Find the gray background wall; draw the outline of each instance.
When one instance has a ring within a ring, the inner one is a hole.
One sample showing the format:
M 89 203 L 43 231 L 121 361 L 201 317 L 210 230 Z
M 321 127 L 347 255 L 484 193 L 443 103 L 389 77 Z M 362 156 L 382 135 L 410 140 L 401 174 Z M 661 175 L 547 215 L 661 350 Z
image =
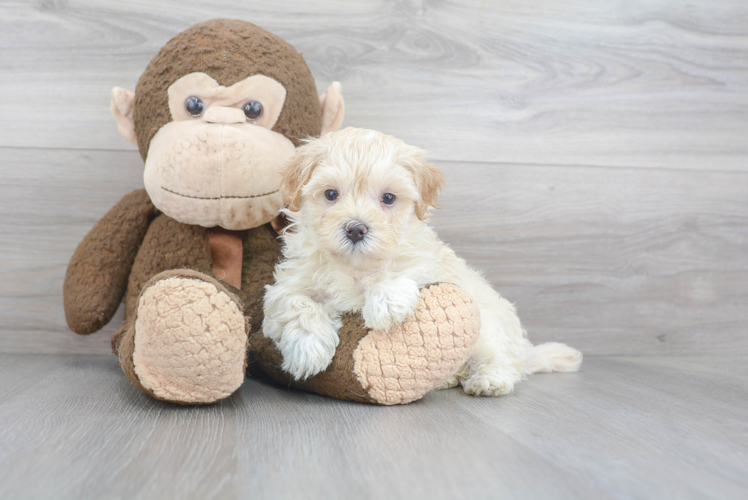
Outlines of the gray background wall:
M 0 4 L 0 352 L 108 353 L 109 334 L 79 337 L 66 329 L 60 292 L 67 262 L 84 233 L 124 194 L 142 186 L 142 161 L 133 147 L 120 138 L 109 112 L 109 91 L 115 84 L 132 90 L 143 68 L 169 38 L 193 23 L 215 17 L 242 18 L 281 35 L 303 53 L 322 91 L 332 80 L 341 80 L 347 105 L 346 125 L 377 129 L 429 150 L 448 178 L 442 209 L 432 220 L 440 235 L 516 304 L 533 341 L 564 340 L 588 354 L 748 354 L 748 3 L 741 0 L 670 2 L 658 0 L 595 2 L 578 1 L 492 2 L 292 1 L 130 2 L 43 0 Z M 105 332 L 111 333 L 122 318 L 119 314 Z

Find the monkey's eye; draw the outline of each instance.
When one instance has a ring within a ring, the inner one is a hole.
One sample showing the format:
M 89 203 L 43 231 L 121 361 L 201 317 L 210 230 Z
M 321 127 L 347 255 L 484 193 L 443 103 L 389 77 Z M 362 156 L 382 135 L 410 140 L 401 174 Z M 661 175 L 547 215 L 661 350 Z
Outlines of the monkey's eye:
M 204 102 L 197 97 L 191 96 L 186 99 L 185 104 L 185 108 L 188 113 L 194 117 L 199 117 L 203 112 L 205 108 Z
M 242 108 L 248 120 L 254 120 L 260 117 L 263 111 L 263 107 L 261 103 L 255 100 L 251 100 L 244 104 Z
M 325 191 L 325 196 L 327 200 L 331 201 L 335 201 L 338 197 L 338 193 L 337 191 L 332 189 L 327 189 L 329 190 Z
M 385 193 L 382 197 L 382 202 L 387 205 L 392 205 L 395 201 L 396 197 L 394 194 L 390 193 Z

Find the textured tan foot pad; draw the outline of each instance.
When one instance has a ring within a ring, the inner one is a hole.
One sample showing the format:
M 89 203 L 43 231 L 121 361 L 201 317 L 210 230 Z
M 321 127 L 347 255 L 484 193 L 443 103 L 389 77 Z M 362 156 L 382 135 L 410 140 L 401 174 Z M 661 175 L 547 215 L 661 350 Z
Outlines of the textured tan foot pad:
M 426 393 L 451 377 L 467 360 L 477 340 L 480 330 L 480 311 L 470 296 L 456 285 L 443 283 L 424 288 L 415 317 L 408 318 L 402 325 L 397 325 L 388 332 L 373 332 L 363 338 L 354 352 L 354 371 L 363 388 L 379 403 L 387 405 L 408 403 L 421 398 Z
M 227 397 L 237 390 L 244 380 L 247 339 L 244 316 L 234 301 L 214 285 L 201 280 L 175 277 L 158 281 L 147 289 L 140 298 L 135 326 L 135 343 L 133 357 L 135 371 L 142 385 L 160 399 L 188 404 L 210 403 Z

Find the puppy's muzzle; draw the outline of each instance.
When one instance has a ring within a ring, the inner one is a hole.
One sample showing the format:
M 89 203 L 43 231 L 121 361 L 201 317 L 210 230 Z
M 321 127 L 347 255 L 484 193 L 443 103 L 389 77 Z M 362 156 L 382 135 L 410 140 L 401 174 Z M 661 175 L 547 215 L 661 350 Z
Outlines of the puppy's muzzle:
M 364 224 L 360 222 L 356 221 L 352 221 L 345 225 L 344 229 L 345 229 L 347 238 L 354 244 L 359 242 L 363 240 L 368 232 L 368 227 Z

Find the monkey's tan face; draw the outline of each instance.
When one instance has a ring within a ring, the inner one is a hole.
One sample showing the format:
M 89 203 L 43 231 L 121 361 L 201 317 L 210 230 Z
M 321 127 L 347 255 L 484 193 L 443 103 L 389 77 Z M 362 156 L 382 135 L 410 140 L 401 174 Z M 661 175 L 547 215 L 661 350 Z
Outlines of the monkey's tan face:
M 220 226 L 226 229 L 239 230 L 256 227 L 272 220 L 283 206 L 284 198 L 279 189 L 283 167 L 296 152 L 293 143 L 283 135 L 272 131 L 284 104 L 286 92 L 281 84 L 266 76 L 255 75 L 226 88 L 204 73 L 192 73 L 174 82 L 169 88 L 169 107 L 173 121 L 162 127 L 151 140 L 144 171 L 145 187 L 154 205 L 165 214 L 183 223 L 207 227 Z

